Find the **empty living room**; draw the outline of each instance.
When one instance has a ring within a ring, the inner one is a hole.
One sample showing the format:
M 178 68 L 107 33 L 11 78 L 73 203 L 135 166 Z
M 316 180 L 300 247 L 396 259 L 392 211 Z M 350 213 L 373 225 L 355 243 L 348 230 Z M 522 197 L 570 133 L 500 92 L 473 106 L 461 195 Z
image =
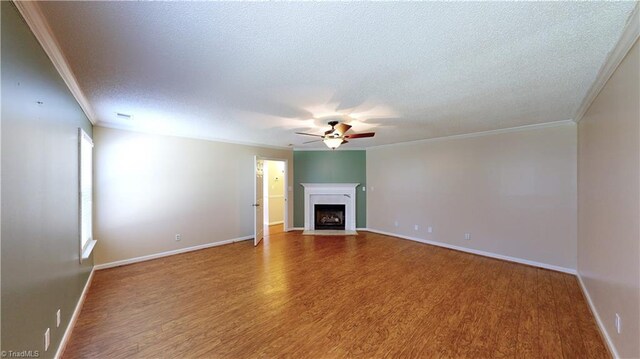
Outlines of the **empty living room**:
M 1 358 L 587 358 L 640 358 L 640 1 L 473 2 L 309 1 L 266 2 L 242 1 L 11 1 L 0 1 L 0 134 L 0 273 L 1 285 L 0 342 Z

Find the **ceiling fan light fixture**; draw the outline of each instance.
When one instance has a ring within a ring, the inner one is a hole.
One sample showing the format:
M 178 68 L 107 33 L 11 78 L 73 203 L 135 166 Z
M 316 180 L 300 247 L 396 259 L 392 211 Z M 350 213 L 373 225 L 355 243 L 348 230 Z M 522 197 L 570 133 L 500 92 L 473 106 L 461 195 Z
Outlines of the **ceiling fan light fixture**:
M 343 142 L 344 139 L 341 137 L 325 137 L 323 140 L 326 146 L 333 150 L 334 150 L 340 146 Z

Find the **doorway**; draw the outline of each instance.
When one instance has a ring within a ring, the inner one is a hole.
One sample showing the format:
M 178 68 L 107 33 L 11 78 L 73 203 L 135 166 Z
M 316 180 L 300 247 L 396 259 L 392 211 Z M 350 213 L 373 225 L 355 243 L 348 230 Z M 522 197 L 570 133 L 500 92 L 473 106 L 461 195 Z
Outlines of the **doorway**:
M 264 160 L 263 170 L 264 169 L 263 193 L 265 237 L 284 232 L 286 227 L 287 202 L 286 193 L 286 180 L 287 164 L 285 160 Z
M 278 231 L 282 232 L 287 231 L 288 225 L 288 193 L 290 189 L 288 186 L 288 160 L 277 158 L 266 158 L 258 156 L 254 156 L 254 201 L 252 205 L 255 209 L 254 214 L 254 246 L 258 245 L 262 239 L 274 234 Z M 272 226 L 268 225 L 272 222 Z

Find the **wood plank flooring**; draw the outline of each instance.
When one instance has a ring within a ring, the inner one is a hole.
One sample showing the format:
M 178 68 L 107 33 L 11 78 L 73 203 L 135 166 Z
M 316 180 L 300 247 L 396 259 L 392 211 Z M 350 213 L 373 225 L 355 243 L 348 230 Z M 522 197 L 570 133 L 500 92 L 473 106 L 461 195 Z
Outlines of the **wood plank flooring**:
M 437 357 L 460 358 L 609 358 L 608 353 L 574 276 L 365 232 L 355 236 L 302 236 L 300 231 L 285 233 L 275 227 L 257 249 L 248 241 L 173 256 L 127 266 L 97 271 L 82 311 L 63 356 L 67 358 L 255 358 L 278 357 L 303 358 L 424 358 Z

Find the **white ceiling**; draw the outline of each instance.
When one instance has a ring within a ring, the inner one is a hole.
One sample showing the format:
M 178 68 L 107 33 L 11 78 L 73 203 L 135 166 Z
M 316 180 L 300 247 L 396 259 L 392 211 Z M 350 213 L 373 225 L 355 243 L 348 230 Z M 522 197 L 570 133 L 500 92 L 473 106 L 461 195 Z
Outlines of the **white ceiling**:
M 351 141 L 350 147 L 364 147 L 571 119 L 621 33 L 635 2 L 424 2 L 420 3 L 222 2 L 44 2 L 39 4 L 98 120 L 99 125 L 172 135 L 301 148 L 324 145 L 300 145 L 311 138 L 293 134 L 297 131 L 319 133 L 325 129 L 328 118 L 350 114 L 354 132 L 377 131 L 376 137 Z M 134 115 L 132 120 L 117 119 L 116 112 Z

